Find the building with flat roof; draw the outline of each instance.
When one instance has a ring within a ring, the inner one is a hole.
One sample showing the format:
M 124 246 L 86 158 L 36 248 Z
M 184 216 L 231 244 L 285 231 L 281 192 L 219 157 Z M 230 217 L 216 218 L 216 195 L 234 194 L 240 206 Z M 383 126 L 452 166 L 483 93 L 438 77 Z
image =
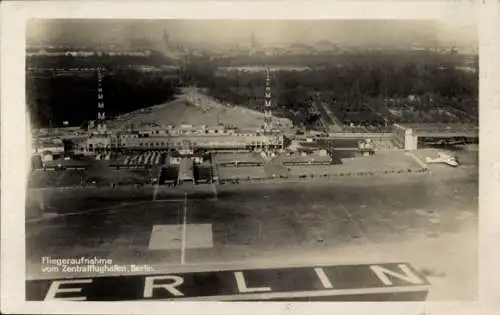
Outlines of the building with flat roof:
M 262 158 L 253 152 L 247 153 L 232 153 L 218 154 L 214 155 L 215 162 L 219 165 L 224 167 L 231 166 L 239 167 L 250 166 L 261 166 L 265 163 Z
M 239 134 L 186 134 L 174 135 L 160 134 L 148 135 L 136 133 L 125 133 L 117 135 L 98 136 L 94 135 L 87 139 L 87 149 L 92 152 L 98 149 L 118 149 L 161 150 L 170 148 L 181 149 L 201 149 L 224 150 L 250 149 L 268 147 L 281 150 L 284 146 L 284 137 L 279 135 Z
M 48 138 L 46 139 L 33 139 L 32 142 L 32 153 L 36 154 L 37 153 L 49 152 L 52 154 L 59 154 L 64 152 L 64 144 L 62 140 L 55 138 Z
M 159 182 L 159 184 L 166 184 L 171 185 L 177 183 L 179 174 L 179 170 L 177 166 L 171 165 L 167 166 L 163 166 L 160 171 Z
M 281 163 L 286 166 L 314 165 L 328 165 L 332 164 L 332 159 L 326 151 L 322 150 L 317 152 L 313 152 L 312 154 L 308 154 L 304 152 L 300 153 L 295 153 L 284 155 L 279 156 L 278 158 Z
M 186 181 L 195 182 L 193 170 L 194 164 L 191 158 L 182 158 L 179 165 L 178 183 L 181 183 Z
M 394 124 L 393 127 L 394 142 L 401 148 L 408 150 L 415 150 L 418 148 L 419 138 L 438 138 L 445 139 L 461 137 L 464 138 L 478 138 L 479 134 L 479 129 L 477 125 L 471 124 L 459 124 L 455 123 L 453 124 Z

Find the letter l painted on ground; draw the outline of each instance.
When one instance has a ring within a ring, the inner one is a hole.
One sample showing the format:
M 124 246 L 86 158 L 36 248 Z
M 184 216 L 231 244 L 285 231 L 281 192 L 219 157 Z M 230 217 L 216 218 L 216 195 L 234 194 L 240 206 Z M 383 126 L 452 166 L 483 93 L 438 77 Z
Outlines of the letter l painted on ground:
M 271 287 L 262 287 L 248 288 L 244 277 L 242 272 L 234 272 L 234 274 L 239 292 L 241 293 L 258 292 L 262 292 L 271 291 Z

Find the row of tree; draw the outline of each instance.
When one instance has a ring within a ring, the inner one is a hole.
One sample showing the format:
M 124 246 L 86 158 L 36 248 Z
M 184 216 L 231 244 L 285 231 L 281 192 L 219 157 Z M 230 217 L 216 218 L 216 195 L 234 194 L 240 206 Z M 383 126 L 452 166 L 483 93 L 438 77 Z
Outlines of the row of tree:
M 172 63 L 169 59 L 162 54 L 153 51 L 149 56 L 115 56 L 103 55 L 99 56 L 95 55 L 89 56 L 70 56 L 72 55 L 50 56 L 38 55 L 26 57 L 26 67 L 43 68 L 88 68 L 100 66 L 104 66 L 109 69 L 124 68 L 132 65 L 159 66 Z
M 339 98 L 349 98 L 353 96 L 357 97 L 362 95 L 372 97 L 380 95 L 387 97 L 404 97 L 412 94 L 417 95 L 432 94 L 447 97 L 476 97 L 478 92 L 478 78 L 477 73 L 464 71 L 453 68 L 437 68 L 421 67 L 412 64 L 402 67 L 381 67 L 377 68 L 362 66 L 335 68 L 297 72 L 276 72 L 272 79 L 273 88 L 281 91 L 288 90 L 292 91 L 298 89 L 324 91 L 332 91 Z M 198 77 L 198 84 L 207 87 L 217 93 L 226 91 L 231 87 L 240 87 L 244 89 L 253 89 L 255 93 L 262 94 L 265 82 L 263 73 L 252 73 L 231 74 L 224 76 L 211 76 L 207 80 L 208 74 Z
M 361 107 L 367 112 L 372 112 L 362 104 L 368 103 L 381 112 L 391 116 L 384 104 L 386 99 L 395 99 L 406 104 L 409 96 L 415 97 L 420 101 L 414 104 L 422 110 L 442 104 L 447 107 L 453 107 L 462 111 L 471 112 L 471 104 L 477 103 L 478 93 L 478 77 L 476 72 L 467 72 L 451 67 L 435 67 L 413 63 L 402 65 L 387 65 L 375 67 L 374 65 L 355 65 L 348 67 L 327 67 L 323 69 L 298 72 L 274 72 L 272 78 L 272 91 L 274 99 L 274 106 L 280 108 L 282 112 L 290 111 L 295 113 L 294 122 L 306 125 L 313 119 L 306 109 L 316 98 L 316 91 L 320 91 L 320 98 L 329 103 L 336 102 L 342 112 L 359 112 Z M 221 100 L 254 108 L 263 103 L 265 82 L 264 73 L 252 72 L 228 72 L 224 75 L 213 76 L 209 74 L 209 69 L 205 67 L 203 75 L 192 75 L 196 80 L 196 85 L 208 88 L 211 95 Z M 380 117 L 361 113 L 360 120 L 373 119 Z M 344 113 L 337 113 L 343 117 Z
M 360 64 L 378 66 L 385 64 L 388 65 L 405 65 L 411 63 L 416 63 L 420 65 L 435 66 L 460 64 L 463 56 L 459 55 L 443 54 L 430 51 L 367 51 L 361 51 L 357 52 L 346 52 L 334 54 L 304 54 L 298 53 L 287 55 L 272 55 L 236 56 L 220 57 L 213 61 L 218 66 L 243 66 L 254 65 L 259 66 L 268 64 L 286 66 L 291 65 L 317 67 L 326 67 L 341 64 L 345 66 Z
M 58 77 L 51 76 L 39 77 L 31 77 L 28 73 L 27 82 L 27 93 L 28 107 L 34 124 L 40 127 L 61 126 L 65 120 L 71 125 L 78 126 L 86 121 L 97 119 L 97 75 Z M 142 108 L 162 103 L 173 99 L 178 92 L 178 88 L 176 79 L 159 75 L 147 74 L 130 71 L 105 75 L 102 82 L 106 115 L 110 117 Z

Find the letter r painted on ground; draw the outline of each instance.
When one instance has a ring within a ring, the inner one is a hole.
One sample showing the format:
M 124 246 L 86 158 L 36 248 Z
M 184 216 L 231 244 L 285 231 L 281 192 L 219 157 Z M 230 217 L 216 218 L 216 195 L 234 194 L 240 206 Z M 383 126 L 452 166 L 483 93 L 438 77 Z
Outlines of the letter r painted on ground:
M 391 270 L 379 265 L 371 265 L 370 268 L 375 274 L 383 283 L 384 285 L 389 286 L 394 286 L 393 282 L 390 280 L 389 276 L 391 276 L 412 284 L 423 284 L 425 281 L 413 273 L 407 265 L 403 264 L 398 264 L 398 268 L 404 273 L 399 273 L 395 271 Z
M 239 292 L 242 293 L 259 292 L 263 292 L 271 291 L 273 290 L 269 287 L 257 287 L 251 288 L 247 287 L 247 285 L 244 276 L 242 272 L 234 272 L 234 274 Z
M 184 283 L 184 279 L 179 276 L 170 275 L 166 276 L 150 276 L 145 278 L 144 293 L 144 298 L 153 298 L 153 290 L 156 288 L 161 288 L 167 290 L 171 294 L 175 296 L 184 296 L 184 294 L 176 288 Z M 156 280 L 170 280 L 174 282 L 168 283 L 155 284 Z
M 85 296 L 61 297 L 55 296 L 59 293 L 73 293 L 82 291 L 82 287 L 78 287 L 62 288 L 59 286 L 67 284 L 75 284 L 92 283 L 92 279 L 80 279 L 78 280 L 57 280 L 52 282 L 46 295 L 44 300 L 58 300 L 79 301 L 83 301 L 87 299 Z

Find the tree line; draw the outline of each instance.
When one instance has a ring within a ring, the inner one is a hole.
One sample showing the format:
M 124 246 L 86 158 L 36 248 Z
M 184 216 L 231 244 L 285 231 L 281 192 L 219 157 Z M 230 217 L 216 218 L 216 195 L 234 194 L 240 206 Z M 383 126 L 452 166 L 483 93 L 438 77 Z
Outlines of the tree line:
M 470 112 L 473 104 L 478 102 L 478 77 L 477 73 L 460 70 L 450 66 L 442 66 L 413 63 L 401 64 L 375 64 L 356 64 L 341 67 L 331 66 L 309 71 L 277 71 L 272 74 L 272 91 L 274 99 L 274 106 L 283 113 L 294 112 L 296 117 L 292 119 L 297 123 L 306 124 L 314 118 L 308 109 L 318 91 L 324 101 L 338 104 L 336 112 L 350 122 L 357 112 L 361 120 L 379 119 L 363 104 L 368 103 L 383 113 L 388 113 L 383 100 L 388 99 L 404 100 L 411 96 L 417 97 L 420 101 L 415 104 L 421 111 L 439 104 Z M 264 74 L 256 72 L 228 72 L 217 76 L 206 73 L 196 76 L 196 84 L 209 89 L 211 95 L 223 101 L 254 108 L 263 103 L 265 80 Z
M 26 82 L 27 86 L 27 92 L 28 108 L 34 124 L 39 127 L 61 126 L 65 120 L 72 126 L 79 126 L 86 121 L 96 119 L 97 113 L 97 75 L 77 75 L 61 77 L 53 76 L 33 77 L 28 74 Z M 102 82 L 106 116 L 109 117 L 172 100 L 178 92 L 177 80 L 170 77 L 154 74 L 149 74 L 132 71 L 121 71 L 104 75 Z
M 463 55 L 442 54 L 429 51 L 386 51 L 351 51 L 335 54 L 306 54 L 296 53 L 288 55 L 279 55 L 227 56 L 217 58 L 212 62 L 218 66 L 250 66 L 254 65 L 258 66 L 267 65 L 286 65 L 309 66 L 313 68 L 324 67 L 340 64 L 347 66 L 358 64 L 373 65 L 389 64 L 399 66 L 413 63 L 421 65 L 435 66 L 446 65 L 456 65 L 462 63 Z
M 274 111 L 304 124 L 315 120 L 315 114 L 309 110 L 317 90 L 325 102 L 337 102 L 345 112 L 359 112 L 366 108 L 361 104 L 369 102 L 382 113 L 388 112 L 381 106 L 383 98 L 404 99 L 413 94 L 424 100 L 433 97 L 434 101 L 463 110 L 478 107 L 470 105 L 478 102 L 478 74 L 455 69 L 459 61 L 456 56 L 446 57 L 429 54 L 422 57 L 414 54 L 396 55 L 349 55 L 324 57 L 312 56 L 296 59 L 302 62 L 301 66 L 310 65 L 312 70 L 291 72 L 278 71 L 272 73 L 272 87 Z M 280 60 L 284 64 L 288 64 L 298 56 L 282 57 L 242 57 L 238 60 L 228 59 L 192 58 L 182 66 L 177 77 L 126 70 L 116 70 L 136 64 L 162 65 L 170 62 L 162 55 L 154 54 L 149 58 L 128 56 L 50 57 L 30 57 L 27 62 L 28 66 L 68 68 L 78 67 L 82 68 L 100 65 L 115 70 L 105 75 L 103 83 L 106 114 L 111 116 L 162 103 L 174 98 L 179 86 L 195 85 L 207 89 L 211 95 L 223 101 L 258 109 L 263 105 L 265 78 L 264 73 L 220 72 L 217 66 L 227 66 L 229 62 L 264 65 Z M 28 106 L 35 123 L 40 126 L 59 125 L 66 120 L 71 125 L 78 125 L 87 120 L 96 118 L 97 79 L 95 74 L 65 76 L 35 75 L 27 72 L 27 94 Z M 422 109 L 429 105 L 425 101 L 418 104 Z
M 154 51 L 148 56 L 130 56 L 126 55 L 112 56 L 108 55 L 74 56 L 69 55 L 59 56 L 47 56 L 39 55 L 26 57 L 26 67 L 43 68 L 90 68 L 100 66 L 104 66 L 109 69 L 124 68 L 130 65 L 159 66 L 173 63 L 167 57 L 160 53 Z

